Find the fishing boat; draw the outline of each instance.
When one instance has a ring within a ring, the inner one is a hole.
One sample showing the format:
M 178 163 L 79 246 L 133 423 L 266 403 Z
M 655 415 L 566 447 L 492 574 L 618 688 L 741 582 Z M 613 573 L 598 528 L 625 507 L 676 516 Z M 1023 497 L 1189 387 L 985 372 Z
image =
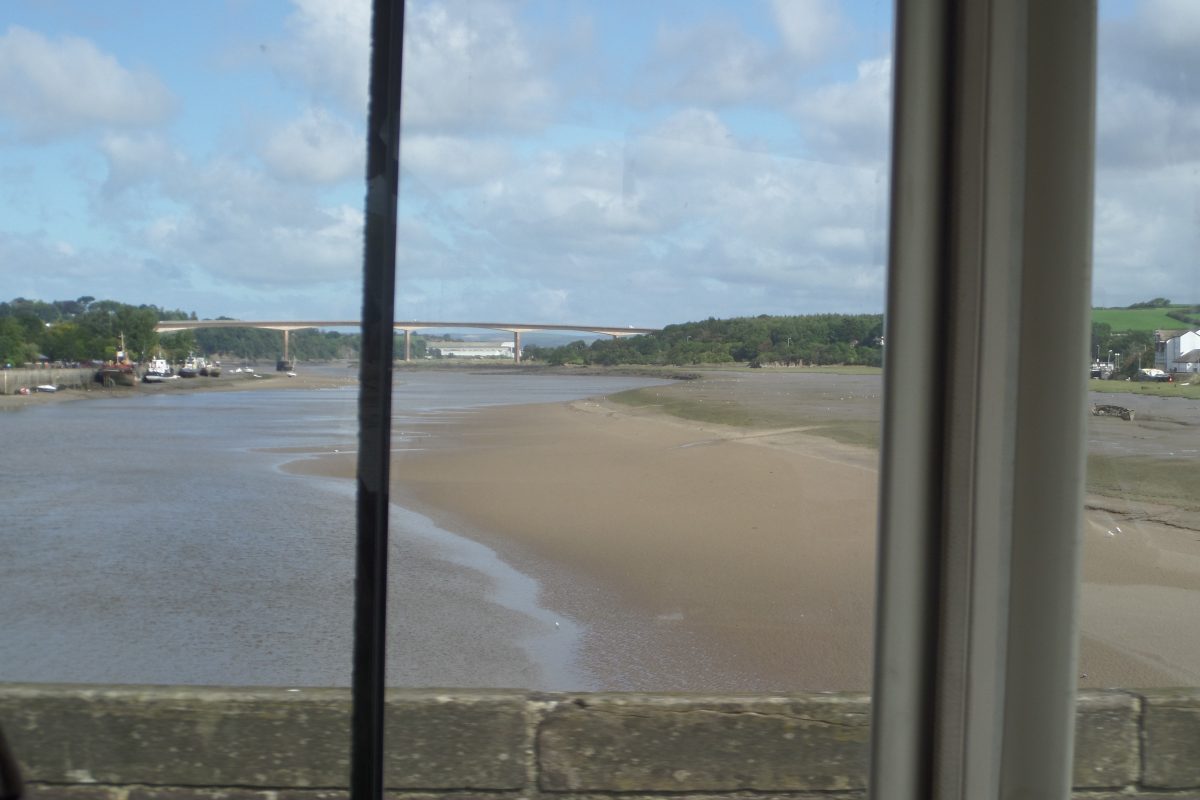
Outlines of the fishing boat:
M 126 352 L 123 332 L 120 336 L 120 344 L 114 359 L 107 362 L 98 369 L 94 377 L 96 382 L 100 383 L 107 388 L 119 386 L 126 386 L 131 387 L 136 386 L 137 382 L 134 365 L 128 358 Z
M 194 378 L 202 374 L 202 370 L 206 370 L 207 363 L 203 356 L 197 356 L 193 354 L 189 354 L 179 372 L 179 376 L 183 378 Z
M 142 381 L 146 383 L 157 383 L 178 380 L 179 376 L 174 373 L 169 364 L 161 355 L 151 360 L 149 366 L 142 377 Z

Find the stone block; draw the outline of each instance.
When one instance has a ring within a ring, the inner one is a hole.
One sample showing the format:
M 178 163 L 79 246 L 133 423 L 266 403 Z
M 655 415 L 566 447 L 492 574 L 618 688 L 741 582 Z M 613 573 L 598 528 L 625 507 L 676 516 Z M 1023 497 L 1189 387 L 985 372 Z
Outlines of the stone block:
M 128 788 L 127 800 L 276 800 L 268 790 L 263 789 L 221 788 L 161 786 L 134 786 Z M 337 791 L 306 790 L 309 800 L 336 800 Z
M 1142 691 L 1144 708 L 1143 719 L 1144 774 L 1142 780 L 1144 786 L 1159 789 L 1200 789 L 1200 688 Z
M 1139 725 L 1140 703 L 1137 697 L 1121 691 L 1091 691 L 1079 693 L 1075 719 L 1075 752 L 1073 770 L 1073 786 L 1077 789 L 1118 788 L 1135 784 L 1138 780 L 1140 768 Z
M 64 784 L 108 784 L 179 787 L 346 788 L 349 775 L 349 692 L 341 689 L 217 689 L 197 687 L 107 687 L 11 685 L 0 688 L 0 719 L 29 781 Z M 393 789 L 518 789 L 524 786 L 527 743 L 524 694 L 470 692 L 442 695 L 426 692 L 389 692 L 385 726 L 385 783 Z M 130 800 L 165 800 L 148 789 L 146 797 Z
M 850 790 L 865 787 L 869 746 L 869 697 L 855 694 L 815 695 L 777 697 L 735 697 L 707 698 L 691 696 L 589 695 L 560 701 L 547 712 L 538 729 L 537 748 L 541 788 L 548 791 L 649 793 L 660 792 L 780 792 Z
M 485 789 L 498 791 L 523 789 L 526 782 L 526 752 L 530 743 L 525 716 L 526 700 L 523 693 L 491 692 L 465 692 L 456 689 L 453 694 L 437 695 L 426 692 L 389 691 L 385 731 L 385 786 L 390 789 Z
M 345 786 L 348 773 L 348 694 L 345 690 L 221 689 L 166 687 L 117 687 L 10 685 L 0 690 L 0 711 L 10 743 L 29 780 L 51 783 L 199 786 L 330 787 Z
M 52 784 L 28 783 L 24 788 L 23 800 L 124 800 L 122 787 L 106 786 L 56 785 Z

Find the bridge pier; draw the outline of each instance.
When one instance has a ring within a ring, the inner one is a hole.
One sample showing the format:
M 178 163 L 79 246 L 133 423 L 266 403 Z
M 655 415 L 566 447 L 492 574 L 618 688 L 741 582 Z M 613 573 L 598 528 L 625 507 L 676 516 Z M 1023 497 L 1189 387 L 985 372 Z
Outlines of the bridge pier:
M 285 362 L 289 361 L 289 330 L 285 328 L 282 331 L 283 336 L 282 359 Z
M 410 362 L 412 357 L 411 352 L 411 336 L 412 332 L 411 329 L 405 328 L 404 331 L 404 362 Z
M 514 362 L 518 364 L 521 362 L 521 336 L 520 331 L 514 331 Z

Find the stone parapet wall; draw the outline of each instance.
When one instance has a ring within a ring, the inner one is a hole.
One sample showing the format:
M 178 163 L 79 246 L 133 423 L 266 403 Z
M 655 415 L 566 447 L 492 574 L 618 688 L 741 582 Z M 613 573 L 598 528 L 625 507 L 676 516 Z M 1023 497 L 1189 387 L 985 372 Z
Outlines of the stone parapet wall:
M 866 695 L 841 693 L 727 696 L 500 692 L 457 690 L 390 691 L 388 698 L 386 784 L 395 798 L 557 798 L 583 800 L 619 795 L 624 798 L 832 798 L 865 796 L 871 706 Z M 333 800 L 343 798 L 348 775 L 349 693 L 338 689 L 234 689 L 179 687 L 114 687 L 0 684 L 0 721 L 29 782 L 29 797 L 77 800 Z M 1200 689 L 1084 692 L 1079 696 L 1074 782 L 1078 798 L 1200 797 Z

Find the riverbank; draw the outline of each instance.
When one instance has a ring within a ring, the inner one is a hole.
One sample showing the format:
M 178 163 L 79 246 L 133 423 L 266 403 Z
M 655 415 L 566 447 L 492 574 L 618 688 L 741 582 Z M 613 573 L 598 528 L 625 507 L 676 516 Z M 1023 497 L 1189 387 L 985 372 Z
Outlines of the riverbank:
M 610 689 L 771 691 L 868 689 L 870 680 L 877 481 L 875 449 L 852 442 L 878 423 L 877 377 L 730 373 L 603 400 L 483 409 L 420 430 L 420 450 L 398 453 L 393 465 L 393 499 L 493 548 L 518 569 L 537 564 L 546 607 L 570 615 L 586 628 L 581 662 Z M 1179 524 L 1180 508 L 1092 495 L 1084 529 L 1081 684 L 1088 687 L 1198 685 L 1200 679 L 1200 534 Z M 354 458 L 299 462 L 294 469 L 351 477 Z M 1101 430 L 1105 444 L 1138 447 L 1146 431 L 1128 426 Z M 685 417 L 705 405 L 707 419 L 733 416 L 740 424 L 732 425 Z
M 64 388 L 54 392 L 32 392 L 28 395 L 12 394 L 0 395 L 0 411 L 34 406 L 40 404 L 81 400 L 200 391 L 248 391 L 264 389 L 323 389 L 357 384 L 357 372 L 348 368 L 344 377 L 329 369 L 307 372 L 302 369 L 291 378 L 286 373 L 268 372 L 253 374 L 228 372 L 217 378 L 201 377 L 157 383 L 139 383 L 135 386 L 106 388 L 97 383 L 83 388 Z

